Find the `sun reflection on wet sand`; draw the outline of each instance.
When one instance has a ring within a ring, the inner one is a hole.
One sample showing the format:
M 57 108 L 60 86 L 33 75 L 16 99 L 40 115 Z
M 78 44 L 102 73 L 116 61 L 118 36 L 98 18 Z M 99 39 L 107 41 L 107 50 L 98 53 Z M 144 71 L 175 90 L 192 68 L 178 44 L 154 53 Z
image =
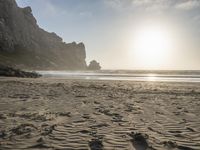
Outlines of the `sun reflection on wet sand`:
M 147 77 L 147 81 L 156 81 L 158 79 L 156 74 L 148 74 Z

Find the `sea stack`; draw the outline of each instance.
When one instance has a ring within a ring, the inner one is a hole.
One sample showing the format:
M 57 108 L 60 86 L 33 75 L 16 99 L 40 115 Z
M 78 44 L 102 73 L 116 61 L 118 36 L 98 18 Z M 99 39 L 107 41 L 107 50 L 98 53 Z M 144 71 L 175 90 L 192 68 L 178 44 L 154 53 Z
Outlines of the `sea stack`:
M 89 65 L 88 68 L 88 70 L 100 70 L 101 68 L 100 64 L 95 60 L 92 60 Z

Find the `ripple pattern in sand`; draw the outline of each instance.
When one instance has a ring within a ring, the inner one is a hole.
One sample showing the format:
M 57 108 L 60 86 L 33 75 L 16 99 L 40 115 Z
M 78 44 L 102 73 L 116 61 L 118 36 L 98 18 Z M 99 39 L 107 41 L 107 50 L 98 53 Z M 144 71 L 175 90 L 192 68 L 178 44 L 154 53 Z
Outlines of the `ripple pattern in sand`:
M 77 149 L 82 150 L 86 149 L 93 150 L 150 150 L 200 150 L 200 113 L 199 115 L 200 105 L 199 99 L 200 93 L 200 89 L 198 85 L 188 85 L 192 89 L 196 90 L 188 93 L 187 86 L 182 84 L 178 85 L 157 83 L 153 84 L 143 83 L 109 82 L 59 81 L 50 82 L 44 81 L 32 82 L 19 80 L 6 82 L 1 81 L 0 102 L 0 149 L 5 150 L 26 149 L 75 150 Z

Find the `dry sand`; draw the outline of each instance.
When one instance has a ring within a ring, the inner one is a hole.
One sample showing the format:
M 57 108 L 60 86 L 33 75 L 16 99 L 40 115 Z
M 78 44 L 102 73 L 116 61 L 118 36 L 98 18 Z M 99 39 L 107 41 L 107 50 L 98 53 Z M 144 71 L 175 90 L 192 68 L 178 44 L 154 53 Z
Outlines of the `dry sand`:
M 97 149 L 124 150 L 155 150 L 200 150 L 200 83 L 170 83 L 148 82 L 106 81 L 93 81 L 75 80 L 53 79 L 28 79 L 6 78 L 0 78 L 0 149 L 3 150 L 31 149 L 35 150 L 39 149 L 46 150 L 56 149 L 58 150 L 89 149 L 93 150 Z

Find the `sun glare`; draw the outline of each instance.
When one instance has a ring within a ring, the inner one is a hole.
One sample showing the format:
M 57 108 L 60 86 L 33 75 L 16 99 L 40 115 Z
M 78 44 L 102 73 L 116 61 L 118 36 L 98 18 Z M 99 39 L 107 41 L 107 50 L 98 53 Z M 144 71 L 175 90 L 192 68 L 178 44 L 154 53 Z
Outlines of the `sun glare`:
M 170 52 L 172 45 L 170 41 L 170 37 L 168 32 L 160 27 L 155 26 L 153 27 L 146 27 L 139 30 L 137 32 L 132 43 L 133 43 L 133 50 L 134 60 L 137 64 L 138 65 L 142 67 L 140 68 L 151 69 L 157 69 L 163 66 L 166 62 Z

